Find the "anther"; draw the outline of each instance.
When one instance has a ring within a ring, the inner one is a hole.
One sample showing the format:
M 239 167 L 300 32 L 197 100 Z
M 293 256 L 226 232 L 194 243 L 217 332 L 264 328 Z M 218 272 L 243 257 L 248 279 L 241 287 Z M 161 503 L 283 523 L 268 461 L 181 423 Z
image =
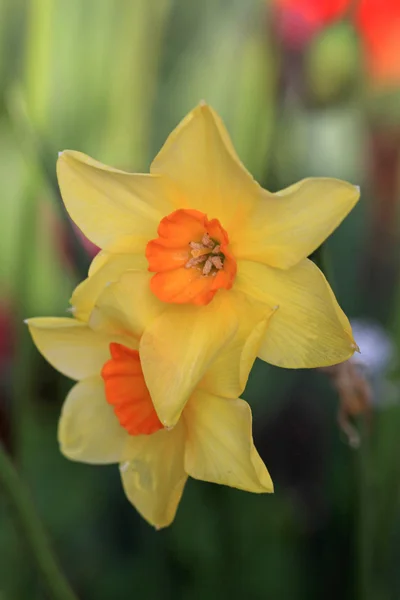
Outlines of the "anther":
M 213 256 L 215 257 L 210 257 L 210 259 L 208 259 L 217 270 L 219 270 L 223 269 L 223 264 L 221 258 L 218 256 Z
M 205 276 L 209 274 L 212 268 L 213 264 L 210 258 L 208 258 L 207 261 L 206 261 L 202 271 Z
M 201 242 L 195 242 L 193 241 L 189 242 L 190 252 L 191 256 L 185 265 L 185 268 L 190 268 L 202 265 L 202 274 L 205 276 L 211 275 L 215 276 L 216 272 L 223 269 L 223 261 L 224 257 L 221 251 L 221 246 L 211 238 L 209 234 L 205 232 L 202 237 Z
M 192 268 L 190 267 L 196 266 L 206 261 L 207 257 L 207 255 L 201 255 L 203 256 L 195 257 L 191 258 L 185 265 L 185 268 Z
M 203 249 L 204 247 L 202 243 L 195 242 L 191 241 L 189 244 L 189 245 L 192 249 L 199 250 Z
M 213 248 L 214 247 L 214 243 L 207 232 L 203 235 L 203 236 L 201 241 L 203 245 L 209 248 Z

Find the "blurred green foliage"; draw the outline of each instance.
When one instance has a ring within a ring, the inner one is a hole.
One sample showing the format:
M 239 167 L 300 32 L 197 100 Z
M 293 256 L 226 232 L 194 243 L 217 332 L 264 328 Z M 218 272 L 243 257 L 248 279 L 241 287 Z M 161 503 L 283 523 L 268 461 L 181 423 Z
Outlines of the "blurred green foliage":
M 117 468 L 97 468 L 69 462 L 59 454 L 56 437 L 57 417 L 70 383 L 45 364 L 32 345 L 22 324 L 23 317 L 65 313 L 72 288 L 85 274 L 90 260 L 70 225 L 60 201 L 55 176 L 57 152 L 66 148 L 81 150 L 106 163 L 131 170 L 145 170 L 170 131 L 199 100 L 205 99 L 222 115 L 242 160 L 258 180 L 273 191 L 307 175 L 340 176 L 361 185 L 363 201 L 327 243 L 331 282 L 346 313 L 381 321 L 398 346 L 400 339 L 400 286 L 392 248 L 399 250 L 397 232 L 376 231 L 380 203 L 398 202 L 398 186 L 388 198 L 385 174 L 374 168 L 376 126 L 369 118 L 361 85 L 351 85 L 353 77 L 362 82 L 363 67 L 355 32 L 345 24 L 314 39 L 303 57 L 288 56 L 275 37 L 271 6 L 260 0 L 84 0 L 0 0 L 0 180 L 3 186 L 0 207 L 0 307 L 13 327 L 14 345 L 1 358 L 0 403 L 14 440 L 14 452 L 61 562 L 79 598 L 140 598 L 317 600 L 324 598 L 383 600 L 400 598 L 399 436 L 400 412 L 396 379 L 392 379 L 390 400 L 377 393 L 370 431 L 361 416 L 362 446 L 352 451 L 336 424 L 338 398 L 323 374 L 281 371 L 257 361 L 244 396 L 253 405 L 255 440 L 276 484 L 275 496 L 258 496 L 190 480 L 174 523 L 167 531 L 155 532 L 136 514 L 123 495 Z M 24 545 L 0 496 L 0 600 L 39 600 L 45 597 Z M 389 137 L 397 149 L 399 123 L 392 121 Z

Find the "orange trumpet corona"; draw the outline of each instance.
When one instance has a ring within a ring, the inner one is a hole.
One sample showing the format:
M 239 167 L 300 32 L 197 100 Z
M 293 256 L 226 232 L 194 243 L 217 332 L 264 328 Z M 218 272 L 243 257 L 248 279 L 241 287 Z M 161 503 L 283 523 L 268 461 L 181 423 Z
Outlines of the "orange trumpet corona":
M 150 284 L 151 290 L 160 300 L 170 303 L 204 305 L 208 304 L 219 289 L 230 289 L 233 284 L 237 269 L 236 262 L 229 249 L 229 240 L 228 235 L 217 219 L 209 220 L 205 214 L 193 209 L 179 209 L 162 219 L 158 228 L 158 238 L 149 242 L 146 249 L 146 255 L 149 266 L 149 271 L 155 272 Z
M 118 343 L 110 343 L 111 359 L 105 363 L 101 372 L 104 382 L 107 401 L 111 404 L 120 423 L 131 435 L 151 434 L 163 428 L 154 408 L 151 398 L 144 379 L 138 351 L 130 349 Z

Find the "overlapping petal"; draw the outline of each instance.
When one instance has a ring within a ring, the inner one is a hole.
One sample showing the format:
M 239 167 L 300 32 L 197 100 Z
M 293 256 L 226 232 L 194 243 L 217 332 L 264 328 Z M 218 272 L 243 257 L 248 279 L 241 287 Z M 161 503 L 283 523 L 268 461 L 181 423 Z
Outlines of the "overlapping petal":
M 275 194 L 263 191 L 262 200 L 255 207 L 240 236 L 232 240 L 232 251 L 237 258 L 258 261 L 277 268 L 289 268 L 308 256 L 334 231 L 354 206 L 359 198 L 359 188 L 347 182 L 330 178 L 310 178 L 301 181 Z
M 235 305 L 239 321 L 237 331 L 231 340 L 227 343 L 211 365 L 200 383 L 199 387 L 215 395 L 227 398 L 237 398 L 242 394 L 245 388 L 251 368 L 259 352 L 261 343 L 265 335 L 266 328 L 275 311 L 267 305 L 251 298 L 240 292 L 231 291 L 232 301 Z
M 94 259 L 94 265 L 90 267 L 89 277 L 82 282 L 76 287 L 70 300 L 74 316 L 79 320 L 87 321 L 94 307 L 99 296 L 109 284 L 118 280 L 125 271 L 133 269 L 137 269 L 146 270 L 146 266 L 145 256 L 138 254 L 110 254 L 103 251 L 99 257 Z
M 348 320 L 339 306 L 330 287 L 321 271 L 310 260 L 306 259 L 289 270 L 274 269 L 262 264 L 249 261 L 240 261 L 237 280 L 237 286 L 255 298 L 277 309 L 270 322 L 261 346 L 259 356 L 264 360 L 277 366 L 289 368 L 312 368 L 336 364 L 349 358 L 357 348 L 352 336 L 351 327 Z
M 273 485 L 270 476 L 253 443 L 252 432 L 252 420 L 250 407 L 246 402 L 240 399 L 234 400 L 227 400 L 209 394 L 203 391 L 196 391 L 185 408 L 184 417 L 187 427 L 188 435 L 185 448 L 185 471 L 194 478 L 225 485 L 256 493 L 273 492 Z
M 40 352 L 52 366 L 68 377 L 78 380 L 98 374 L 106 360 L 110 358 L 109 345 L 111 341 L 121 342 L 128 345 L 127 341 L 116 336 L 112 337 L 106 333 L 96 333 L 86 324 L 70 318 L 43 318 L 30 319 L 26 321 L 33 339 Z M 134 348 L 134 339 L 129 345 Z
M 121 475 L 125 492 L 129 500 L 145 519 L 157 528 L 166 527 L 173 521 L 187 478 L 184 468 L 184 450 L 185 430 L 184 425 L 181 421 L 172 431 L 162 430 L 150 436 L 139 436 L 134 439 L 134 452 L 129 460 L 121 463 Z
M 130 251 L 142 251 L 149 239 L 155 237 L 159 220 L 174 209 L 166 198 L 162 177 L 144 174 L 130 174 L 107 166 L 79 152 L 65 151 L 60 154 L 57 164 L 57 175 L 62 196 L 67 210 L 71 217 L 89 239 L 101 248 L 105 248 L 122 238 L 130 238 Z
M 67 457 L 73 460 L 94 464 L 103 464 L 116 463 L 128 459 L 131 455 L 129 448 L 134 438 L 122 427 L 114 413 L 113 408 L 106 400 L 103 381 L 99 374 L 77 383 L 71 390 L 64 403 L 59 423 L 58 435 L 61 451 Z
M 235 235 L 235 231 L 239 232 L 243 219 L 257 202 L 261 193 L 261 189 L 237 158 L 228 134 L 219 117 L 206 104 L 201 104 L 188 114 L 170 135 L 151 165 L 151 173 L 161 174 L 171 181 L 170 197 L 176 208 L 194 208 L 203 212 L 210 218 L 218 218 L 224 228 L 229 229 L 230 238 Z
M 187 305 L 181 306 L 171 305 L 156 319 L 151 322 L 146 328 L 140 342 L 140 353 L 143 372 L 157 413 L 162 423 L 167 426 L 175 425 L 188 399 L 213 362 L 223 350 L 226 344 L 232 339 L 238 329 L 240 316 L 237 312 L 228 291 L 220 291 L 209 305 L 201 307 Z
M 90 317 L 90 325 L 94 330 L 111 332 L 118 335 L 132 335 L 139 338 L 150 323 L 164 312 L 168 307 L 152 294 L 149 284 L 152 274 L 145 271 L 127 271 L 116 282 L 109 285 L 105 288 L 96 301 L 96 305 Z

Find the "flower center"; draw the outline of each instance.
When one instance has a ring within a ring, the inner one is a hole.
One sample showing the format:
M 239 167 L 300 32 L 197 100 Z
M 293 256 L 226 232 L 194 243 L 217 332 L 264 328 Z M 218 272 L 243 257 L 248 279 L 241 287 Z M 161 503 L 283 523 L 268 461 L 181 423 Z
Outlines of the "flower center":
M 189 268 L 201 265 L 202 269 L 202 274 L 205 276 L 211 275 L 215 277 L 218 271 L 223 269 L 225 256 L 221 251 L 221 247 L 219 243 L 211 238 L 207 232 L 203 236 L 200 242 L 191 241 L 189 244 L 191 257 L 185 265 L 186 268 Z
M 236 262 L 230 251 L 228 235 L 217 219 L 209 220 L 206 215 L 197 210 L 187 209 L 180 209 L 165 217 L 160 223 L 158 229 L 159 237 L 147 243 L 146 254 L 150 271 L 155 273 L 151 280 L 150 285 L 152 291 L 160 300 L 170 303 L 189 303 L 199 305 L 204 305 L 209 303 L 220 288 L 229 290 L 232 286 L 236 275 Z
M 111 404 L 120 423 L 130 435 L 149 435 L 163 428 L 154 408 L 150 395 L 145 382 L 140 362 L 139 352 L 128 348 L 118 343 L 110 343 L 110 349 L 111 359 L 104 364 L 101 373 L 104 382 L 106 399 Z

